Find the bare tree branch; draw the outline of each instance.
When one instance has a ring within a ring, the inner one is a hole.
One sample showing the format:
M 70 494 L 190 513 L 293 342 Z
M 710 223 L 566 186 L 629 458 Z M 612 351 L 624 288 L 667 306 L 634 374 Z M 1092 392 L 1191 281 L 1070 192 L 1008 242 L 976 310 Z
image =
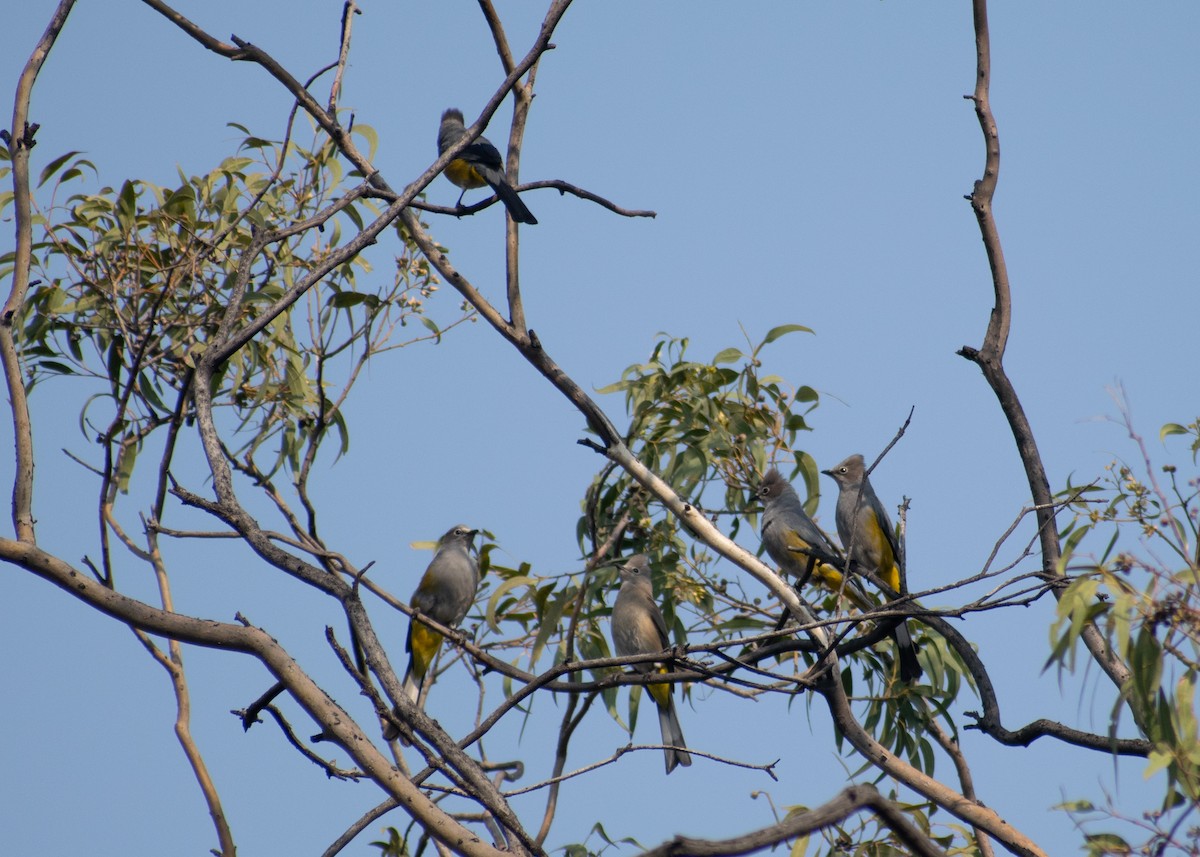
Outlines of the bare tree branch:
M 965 755 L 955 737 L 947 734 L 925 705 L 928 716 L 928 729 L 938 744 L 951 759 L 959 778 L 961 794 L 969 800 L 977 801 L 973 776 Z M 975 828 L 975 838 L 981 857 L 994 857 L 994 850 L 991 845 L 990 839 L 984 831 Z
M 1026 857 L 1046 857 L 1045 853 L 1034 841 L 1006 822 L 996 812 L 969 799 L 900 759 L 880 744 L 859 723 L 853 713 L 838 676 L 833 673 L 826 673 L 818 689 L 828 706 L 835 725 L 864 759 L 888 775 L 895 778 L 969 825 L 984 830 L 1011 852 Z
M 726 857 L 769 849 L 786 842 L 840 822 L 862 809 L 872 809 L 913 853 L 922 857 L 945 857 L 945 852 L 939 848 L 912 823 L 895 803 L 883 797 L 873 785 L 863 784 L 846 788 L 836 797 L 822 806 L 806 812 L 791 814 L 780 823 L 749 834 L 725 840 L 705 840 L 678 836 L 670 841 L 643 853 L 642 857 Z
M 13 323 L 24 303 L 29 286 L 32 261 L 32 204 L 29 174 L 29 159 L 38 125 L 29 123 L 29 109 L 34 83 L 74 4 L 74 0 L 61 0 L 47 27 L 26 63 L 17 85 L 11 129 L 0 138 L 9 147 L 12 167 L 16 232 L 12 287 L 0 315 L 0 355 L 12 410 L 16 463 L 13 482 L 12 519 L 16 536 L 19 540 L 34 543 L 35 537 L 32 509 L 34 463 L 32 429 L 26 393 L 13 334 Z
M 253 655 L 278 680 L 284 683 L 291 695 L 312 718 L 323 725 L 328 736 L 342 746 L 367 775 L 398 800 L 435 837 L 453 843 L 457 851 L 473 857 L 500 857 L 504 853 L 486 845 L 442 810 L 385 758 L 359 729 L 354 720 L 317 685 L 270 635 L 256 628 L 197 619 L 163 611 L 102 586 L 69 565 L 27 543 L 0 538 L 0 559 L 22 568 L 54 584 L 95 609 L 142 630 L 202 646 Z
M 1042 553 L 1042 569 L 1048 580 L 1059 578 L 1058 566 L 1061 550 L 1053 515 L 1053 499 L 1043 461 L 1027 416 L 1002 363 L 1011 322 L 1011 294 L 1008 274 L 992 204 L 999 176 L 1000 154 L 998 127 L 990 106 L 990 40 L 986 0 L 973 0 L 977 62 L 976 85 L 972 97 L 985 142 L 986 156 L 983 178 L 977 181 L 969 199 L 978 222 L 990 266 L 995 296 L 995 302 L 981 349 L 963 346 L 957 353 L 978 365 L 996 396 L 1013 434 L 1037 512 Z M 1080 634 L 1091 655 L 1118 688 L 1123 687 L 1130 679 L 1128 668 L 1109 647 L 1093 623 L 1089 623 Z M 1135 707 L 1130 708 L 1144 734 L 1147 727 Z

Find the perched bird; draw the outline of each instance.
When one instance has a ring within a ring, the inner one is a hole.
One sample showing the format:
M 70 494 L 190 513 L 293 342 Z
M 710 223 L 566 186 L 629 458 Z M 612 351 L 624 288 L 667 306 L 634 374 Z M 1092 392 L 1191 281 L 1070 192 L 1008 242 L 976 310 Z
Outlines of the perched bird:
M 665 622 L 658 606 L 653 599 L 648 559 L 645 555 L 638 554 L 632 557 L 623 565 L 618 567 L 622 583 L 613 607 L 611 622 L 612 637 L 617 653 L 622 656 L 666 651 L 670 643 Z M 680 765 L 690 766 L 692 761 L 677 718 L 670 683 L 648 684 L 646 688 L 657 706 L 667 775 Z M 632 665 L 640 673 L 669 673 L 666 665 L 644 662 Z
M 413 609 L 445 626 L 456 627 L 464 619 L 474 600 L 480 578 L 478 562 L 471 552 L 474 537 L 479 531 L 460 524 L 452 528 L 439 539 L 436 553 L 422 577 L 410 601 Z M 413 619 L 410 623 L 406 646 L 410 656 L 403 682 L 403 690 L 414 704 L 418 701 L 422 684 L 444 639 L 442 634 Z M 400 734 L 390 723 L 384 729 L 384 739 L 391 741 Z
M 773 466 L 763 478 L 756 492 L 764 505 L 761 529 L 762 542 L 768 554 L 779 566 L 782 573 L 797 576 L 800 586 L 811 579 L 833 593 L 847 597 L 856 607 L 865 612 L 875 605 L 854 581 L 844 584 L 842 571 L 846 561 L 805 511 L 796 491 Z
M 444 171 L 445 176 L 455 185 L 465 190 L 489 186 L 503 203 L 514 221 L 534 225 L 538 222 L 506 179 L 500 152 L 487 138 L 480 136 L 462 150 L 457 157 L 448 164 Z M 452 107 L 443 113 L 438 136 L 438 154 L 442 154 L 467 134 L 462 112 Z M 461 192 L 457 205 L 461 205 Z
M 833 468 L 822 472 L 834 479 L 839 488 L 835 519 L 839 536 L 850 556 L 852 563 L 866 572 L 872 573 L 898 594 L 901 590 L 900 556 L 895 534 L 886 511 L 871 486 L 861 454 L 853 454 Z M 919 678 L 923 671 L 917 659 L 916 650 L 906 623 L 902 621 L 895 629 L 901 679 L 907 682 Z
M 762 543 L 768 554 L 780 567 L 783 572 L 797 576 L 803 584 L 811 574 L 819 583 L 836 592 L 842 589 L 841 559 L 838 552 L 805 511 L 797 493 L 773 466 L 763 478 L 755 492 L 764 505 L 761 527 Z

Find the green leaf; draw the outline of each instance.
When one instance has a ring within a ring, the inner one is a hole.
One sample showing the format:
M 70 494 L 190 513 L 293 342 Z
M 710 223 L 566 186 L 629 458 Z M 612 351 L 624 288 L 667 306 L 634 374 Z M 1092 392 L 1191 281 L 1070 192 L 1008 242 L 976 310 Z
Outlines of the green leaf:
M 783 336 L 795 332 L 801 332 L 812 333 L 811 329 L 805 326 L 797 324 L 784 324 L 771 329 L 763 340 L 763 345 L 773 342 Z
M 517 576 L 509 579 L 500 584 L 489 598 L 485 614 L 485 620 L 492 632 L 500 633 L 499 618 L 497 608 L 499 602 L 505 595 L 518 586 L 525 586 L 531 588 L 536 588 L 537 582 L 532 576 Z
M 368 160 L 374 160 L 375 158 L 378 146 L 378 137 L 377 133 L 373 127 L 367 125 L 355 124 L 352 129 L 352 134 L 356 134 L 361 136 L 368 142 Z
M 116 213 L 123 226 L 127 229 L 132 229 L 136 217 L 137 189 L 134 181 L 125 181 L 118 196 Z
M 1163 425 L 1160 431 L 1160 442 L 1173 435 L 1187 434 L 1187 429 L 1182 425 L 1175 423 L 1168 423 Z
M 1084 799 L 1062 802 L 1051 807 L 1054 809 L 1061 810 L 1070 813 L 1083 813 L 1095 811 L 1095 806 L 1091 801 Z
M 806 854 L 809 842 L 809 835 L 805 835 L 801 837 L 798 837 L 794 843 L 790 852 L 790 857 L 802 857 Z
M 118 488 L 121 492 L 127 494 L 130 481 L 139 450 L 139 443 L 131 443 L 122 447 L 116 475 L 116 480 Z
M 435 342 L 440 343 L 441 339 L 441 331 L 437 324 L 426 315 L 421 315 L 420 318 L 421 324 L 435 334 Z
M 365 223 L 356 205 L 350 204 L 343 211 L 350 219 L 354 224 L 357 229 L 361 231 L 365 228 Z
M 742 352 L 736 348 L 730 347 L 719 352 L 713 359 L 713 364 L 718 365 L 724 363 L 732 363 L 737 361 L 743 357 Z
M 220 166 L 221 170 L 233 174 L 241 174 L 246 168 L 251 166 L 255 163 L 252 159 L 244 157 L 232 157 L 224 159 Z
M 361 293 L 349 291 L 335 293 L 329 297 L 328 305 L 335 308 L 346 308 L 358 305 L 363 303 L 367 300 L 367 296 Z
M 138 374 L 138 385 L 139 391 L 143 398 L 153 407 L 161 411 L 167 411 L 169 410 L 160 398 L 154 384 L 144 371 Z
M 1121 837 L 1113 833 L 1085 834 L 1086 848 L 1089 855 L 1130 855 L 1135 853 L 1133 848 Z
M 50 177 L 56 172 L 69 160 L 75 156 L 82 153 L 79 151 L 71 151 L 53 160 L 41 171 L 37 187 L 43 186 Z
M 40 360 L 37 364 L 40 369 L 58 374 L 69 375 L 76 374 L 75 369 L 69 365 L 53 360 Z
M 1143 773 L 1143 779 L 1149 779 L 1162 770 L 1168 768 L 1175 760 L 1174 754 L 1161 749 L 1156 749 L 1151 751 L 1147 758 L 1147 765 Z

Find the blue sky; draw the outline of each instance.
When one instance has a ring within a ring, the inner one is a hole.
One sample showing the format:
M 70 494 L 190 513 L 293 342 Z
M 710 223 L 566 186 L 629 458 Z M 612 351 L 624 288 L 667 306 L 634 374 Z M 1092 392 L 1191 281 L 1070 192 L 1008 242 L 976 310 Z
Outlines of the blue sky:
M 981 341 L 992 299 L 985 255 L 965 195 L 982 170 L 983 147 L 970 101 L 975 64 L 969 4 L 580 2 L 568 11 L 541 66 L 522 159 L 522 179 L 562 178 L 629 207 L 657 210 L 656 220 L 626 220 L 551 190 L 525 195 L 541 224 L 522 230 L 522 279 L 529 322 L 558 363 L 587 389 L 603 386 L 648 354 L 658 331 L 690 336 L 696 360 L 788 321 L 814 328 L 768 349 L 767 369 L 822 393 L 805 446 L 823 468 L 858 450 L 873 458 L 915 405 L 913 427 L 872 479 L 887 504 L 910 495 L 909 574 L 914 589 L 944 584 L 977 570 L 1027 499 L 1011 437 L 979 372 L 953 352 Z M 1006 364 L 1032 421 L 1054 487 L 1094 477 L 1113 459 L 1133 457 L 1109 392 L 1116 383 L 1127 389 L 1137 427 L 1160 455 L 1158 426 L 1196 418 L 1196 270 L 1199 68 L 1193 60 L 1200 8 L 1189 2 L 1078 5 L 1016 2 L 992 8 L 993 99 L 1003 157 L 995 208 L 1013 284 L 1014 318 Z M 352 454 L 315 478 L 330 541 L 363 564 L 372 559 L 406 596 L 429 556 L 408 547 L 464 520 L 494 532 L 510 557 L 549 574 L 579 568 L 574 529 L 583 489 L 601 462 L 579 445 L 580 415 L 481 323 L 432 346 L 404 349 L 373 366 L 351 406 Z M 7 772 L 0 842 L 12 854 L 201 852 L 213 844 L 212 828 L 171 733 L 171 689 L 129 633 L 23 572 L 0 575 L 0 681 L 11 697 L 0 713 Z M 278 138 L 290 103 L 263 71 L 206 53 L 145 5 L 80 3 L 38 81 L 30 117 L 40 123 L 33 172 L 65 150 L 84 150 L 111 186 L 133 176 L 162 183 L 211 169 L 240 139 L 227 121 Z M 551 844 L 578 841 L 594 819 L 649 846 L 672 834 L 729 835 L 771 820 L 761 789 L 779 806 L 819 804 L 839 791 L 856 763 L 837 759 L 821 706 L 739 703 L 698 688 L 679 716 L 692 747 L 759 763 L 780 758 L 780 781 L 702 761 L 664 782 L 657 754 L 636 754 L 566 789 Z M 379 169 L 399 188 L 432 162 L 439 112 L 452 105 L 475 117 L 502 75 L 476 3 L 365 3 L 358 19 L 343 104 L 380 133 Z M 197 732 L 244 853 L 318 853 L 379 796 L 370 786 L 330 782 L 264 728 L 244 736 L 228 711 L 252 701 L 268 681 L 256 665 L 221 653 L 187 650 Z M 965 733 L 981 799 L 1054 854 L 1072 849 L 1079 835 L 1052 803 L 1107 793 L 1134 815 L 1151 806 L 1139 764 L 1094 757 L 1045 742 L 1012 751 Z M 175 544 L 171 557 L 178 610 L 228 620 L 239 610 L 285 642 L 343 703 L 362 709 L 322 641 L 337 613 L 309 592 L 278 582 L 246 554 L 213 563 L 208 551 Z M 1113 695 L 1103 680 L 1043 674 L 1052 604 L 974 617 L 961 626 L 991 665 L 1009 727 L 1045 715 L 1104 732 Z M 95 483 L 60 451 L 89 451 L 76 423 L 82 387 L 63 381 L 36 391 L 39 541 L 71 562 L 95 550 Z M 195 2 L 176 7 L 222 39 L 236 32 L 304 77 L 336 56 L 339 2 Z M 503 225 L 497 208 L 472 218 L 434 220 L 432 232 L 484 294 L 502 295 Z M 0 79 L 10 91 L 54 4 L 30 0 L 11 10 L 0 38 Z M 494 756 L 528 755 L 544 768 L 558 710 L 543 703 L 541 717 L 496 736 Z M 626 736 L 599 711 L 570 759 L 572 766 L 609 754 Z M 538 3 L 500 3 L 514 52 L 522 56 L 541 21 Z M 452 710 L 452 678 L 433 695 L 434 716 L 461 729 L 472 712 Z M 428 187 L 431 201 L 450 205 L 458 192 L 441 178 Z M 401 652 L 404 621 L 375 611 Z M 129 565 L 129 589 L 150 596 L 142 568 Z M 825 484 L 819 518 L 831 530 L 833 485 Z M 501 143 L 509 113 L 502 107 L 488 134 Z M 620 399 L 600 402 L 623 425 Z M 1 456 L 0 483 L 11 479 L 11 456 Z M 636 738 L 658 739 L 644 716 Z M 369 855 L 366 836 L 344 853 Z M 534 813 L 542 798 L 516 804 Z

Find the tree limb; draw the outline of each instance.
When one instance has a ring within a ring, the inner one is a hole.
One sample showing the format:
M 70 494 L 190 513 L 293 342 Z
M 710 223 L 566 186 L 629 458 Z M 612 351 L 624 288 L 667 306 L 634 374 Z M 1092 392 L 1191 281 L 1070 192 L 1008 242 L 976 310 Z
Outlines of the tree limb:
M 920 857 L 945 857 L 945 853 L 914 825 L 894 802 L 885 798 L 870 784 L 849 786 L 832 800 L 813 810 L 792 814 L 778 824 L 741 836 L 724 840 L 707 840 L 678 836 L 670 841 L 643 853 L 641 857 L 728 857 L 765 850 L 840 822 L 862 809 L 872 809 L 912 852 Z
M 995 297 L 995 302 L 981 349 L 963 346 L 957 353 L 978 365 L 996 396 L 1014 437 L 1036 509 L 1041 543 L 1043 572 L 1050 581 L 1061 578 L 1058 566 L 1062 551 L 1054 521 L 1052 495 L 1042 459 L 1027 415 L 1002 364 L 1011 322 L 1011 292 L 1007 269 L 992 206 L 999 175 L 1000 157 L 998 128 L 990 106 L 990 40 L 986 0 L 973 0 L 973 7 L 977 60 L 976 85 L 972 97 L 985 142 L 986 156 L 983 177 L 976 182 L 969 200 L 976 216 L 989 262 Z M 1130 678 L 1128 668 L 1109 647 L 1094 623 L 1088 623 L 1080 634 L 1091 655 L 1118 688 L 1125 686 Z M 1130 710 L 1145 735 L 1147 729 L 1135 706 Z M 1054 589 L 1055 598 L 1061 598 L 1060 590 Z
M 0 538 L 0 559 L 26 570 L 54 584 L 106 615 L 145 631 L 205 647 L 253 655 L 277 679 L 283 683 L 297 703 L 324 728 L 328 736 L 343 747 L 363 771 L 390 794 L 437 839 L 453 844 L 455 850 L 471 857 L 502 857 L 503 853 L 486 844 L 442 810 L 384 757 L 361 731 L 353 719 L 320 688 L 270 635 L 256 628 L 193 618 L 161 610 L 109 589 L 54 556 L 24 542 Z
M 61 0 L 26 64 L 19 79 L 15 96 L 11 130 L 3 134 L 2 142 L 9 146 L 12 167 L 16 232 L 12 286 L 0 315 L 0 356 L 12 410 L 16 462 L 13 482 L 12 519 L 17 539 L 31 543 L 35 541 L 34 520 L 32 510 L 34 460 L 32 430 L 27 398 L 13 333 L 13 323 L 24 304 L 29 285 L 32 260 L 32 204 L 29 171 L 29 159 L 38 125 L 28 121 L 33 85 L 74 4 L 74 0 Z

